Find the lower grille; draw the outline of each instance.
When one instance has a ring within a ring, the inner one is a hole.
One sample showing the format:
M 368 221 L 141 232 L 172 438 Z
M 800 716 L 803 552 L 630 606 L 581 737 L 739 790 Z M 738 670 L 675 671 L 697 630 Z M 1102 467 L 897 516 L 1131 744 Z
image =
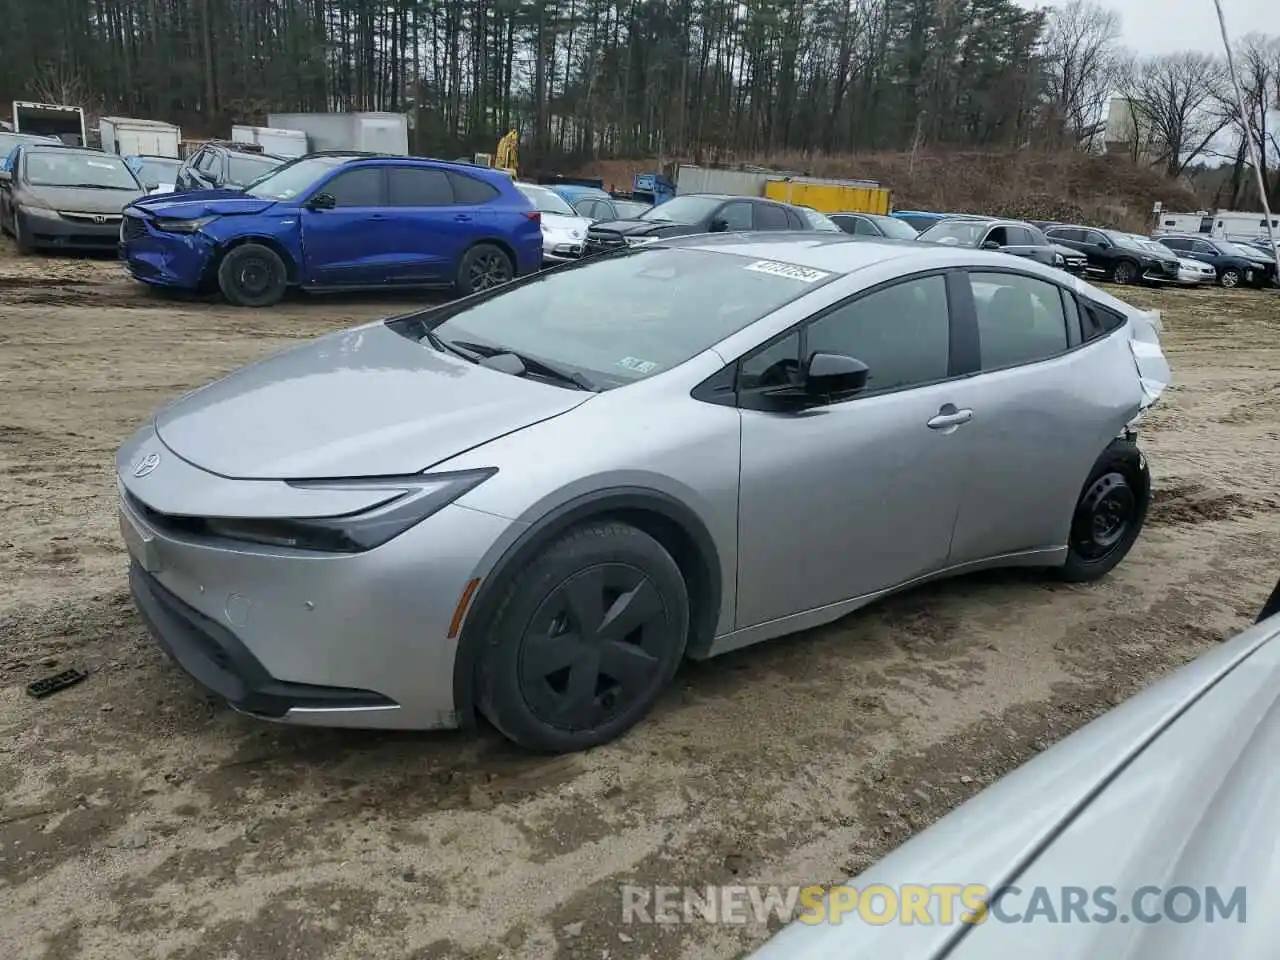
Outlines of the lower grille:
M 123 219 L 121 234 L 121 240 L 126 241 L 139 239 L 147 235 L 147 227 L 141 218 L 127 214 Z

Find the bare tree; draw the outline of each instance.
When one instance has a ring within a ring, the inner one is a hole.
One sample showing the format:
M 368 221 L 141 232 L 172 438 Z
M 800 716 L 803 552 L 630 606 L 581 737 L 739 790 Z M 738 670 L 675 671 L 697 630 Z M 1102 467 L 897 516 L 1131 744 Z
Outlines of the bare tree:
M 1067 5 L 1052 10 L 1048 18 L 1041 50 L 1048 115 L 1046 121 L 1051 137 L 1055 127 L 1075 144 L 1091 149 L 1097 142 L 1105 126 L 1105 106 L 1115 84 L 1118 64 L 1117 40 L 1120 34 L 1120 19 L 1116 13 L 1091 0 L 1072 0 Z
M 1220 109 L 1222 91 L 1226 82 L 1225 65 L 1220 58 L 1198 51 L 1185 51 L 1141 60 L 1127 81 L 1127 93 L 1137 123 L 1146 129 L 1151 147 L 1153 164 L 1162 165 L 1168 176 L 1176 176 L 1205 152 L 1210 143 L 1230 122 L 1230 117 Z
M 1271 110 L 1280 109 L 1280 38 L 1250 33 L 1240 40 L 1235 56 L 1244 109 L 1243 119 L 1229 84 L 1218 97 L 1221 111 L 1235 132 L 1236 148 L 1231 183 L 1231 206 L 1239 204 L 1244 188 L 1248 152 L 1246 135 L 1252 138 L 1257 151 L 1263 182 L 1267 184 L 1268 198 L 1273 204 L 1280 202 L 1280 176 L 1271 172 L 1280 168 L 1280 141 L 1269 117 Z

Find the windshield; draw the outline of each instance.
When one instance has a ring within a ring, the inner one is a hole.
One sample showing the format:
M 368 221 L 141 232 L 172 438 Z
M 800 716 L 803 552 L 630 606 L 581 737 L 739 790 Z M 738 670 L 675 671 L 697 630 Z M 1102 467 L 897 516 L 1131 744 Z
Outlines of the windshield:
M 1144 247 L 1138 240 L 1129 235 L 1111 231 L 1104 231 L 1104 235 L 1110 239 L 1118 246 L 1132 250 L 1143 251 Z
M 82 187 L 136 191 L 141 189 L 137 179 L 120 157 L 107 154 L 100 155 L 79 153 L 68 150 L 27 151 L 24 175 L 27 183 L 33 186 L 64 187 Z
M 650 209 L 652 205 L 645 203 L 636 201 L 614 200 L 613 204 L 619 219 L 629 219 L 640 218 L 644 213 Z
M 650 209 L 641 215 L 639 219 L 689 225 L 699 224 L 724 202 L 721 198 L 690 195 L 671 199 Z
M 562 197 L 547 188 L 529 184 L 515 184 L 521 193 L 530 200 L 536 210 L 543 213 L 557 214 L 576 217 L 578 215 Z
M 151 182 L 171 184 L 175 181 L 177 172 L 181 166 L 181 161 L 175 159 L 146 157 L 135 157 L 130 165 L 144 182 Z
M 229 158 L 228 183 L 235 185 L 249 185 L 281 165 L 283 161 L 273 157 L 269 157 L 232 153 Z
M 917 239 L 918 231 L 908 223 L 899 218 L 888 216 L 874 216 L 870 218 L 887 238 L 909 240 Z
M 263 199 L 282 200 L 293 199 L 309 190 L 318 180 L 332 169 L 353 158 L 347 156 L 322 156 L 305 158 L 282 165 L 246 186 L 244 193 Z
M 808 207 L 798 207 L 808 229 L 826 232 L 843 232 L 838 225 L 823 213 Z
M 503 348 L 582 373 L 601 389 L 620 386 L 675 367 L 835 275 L 828 272 L 718 252 L 641 246 L 622 254 L 591 260 L 538 275 L 477 302 L 442 308 L 447 318 L 434 327 L 435 335 L 448 342 Z
M 986 232 L 989 226 L 986 221 L 953 219 L 940 221 L 922 232 L 916 239 L 952 245 L 976 247 Z
M 1229 248 L 1231 252 L 1239 256 L 1243 256 L 1255 260 L 1261 259 L 1265 260 L 1267 256 L 1265 252 L 1256 248 L 1247 245 L 1227 242 L 1222 245 Z

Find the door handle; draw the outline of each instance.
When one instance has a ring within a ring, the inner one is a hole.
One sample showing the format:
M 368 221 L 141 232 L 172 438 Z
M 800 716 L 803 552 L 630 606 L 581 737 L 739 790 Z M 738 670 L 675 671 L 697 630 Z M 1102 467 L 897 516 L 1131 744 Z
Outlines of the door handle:
M 467 214 L 456 214 L 453 219 L 458 222 L 468 222 L 472 219 L 471 215 Z
M 953 404 L 944 404 L 937 415 L 927 421 L 927 425 L 930 429 L 939 430 L 953 428 L 971 421 L 974 415 L 972 409 L 957 409 Z
M 381 221 L 387 219 L 386 215 L 377 213 L 370 215 L 370 220 Z

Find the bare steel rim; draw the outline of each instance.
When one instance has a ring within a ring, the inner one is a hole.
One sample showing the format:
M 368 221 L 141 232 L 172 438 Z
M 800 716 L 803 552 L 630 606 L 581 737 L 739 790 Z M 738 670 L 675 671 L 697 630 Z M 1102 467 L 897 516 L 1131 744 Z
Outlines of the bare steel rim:
M 507 283 L 513 278 L 513 269 L 507 257 L 498 250 L 480 252 L 470 260 L 468 271 L 468 278 L 472 290 L 484 290 Z
M 1119 471 L 1113 471 L 1098 477 L 1081 498 L 1073 518 L 1071 544 L 1073 550 L 1083 561 L 1094 562 L 1105 560 L 1122 547 L 1137 523 L 1139 507 L 1139 501 L 1127 477 Z
M 266 294 L 276 283 L 276 268 L 267 256 L 259 254 L 245 254 L 237 261 L 234 276 L 236 285 L 243 294 L 252 297 L 260 297 Z
M 661 684 L 665 665 L 680 647 L 680 631 L 661 590 L 644 571 L 628 563 L 611 562 L 592 565 L 571 575 L 554 588 L 539 605 L 524 632 L 518 654 L 519 686 L 527 707 L 540 722 L 557 729 L 575 732 L 595 730 L 652 697 L 655 685 Z

